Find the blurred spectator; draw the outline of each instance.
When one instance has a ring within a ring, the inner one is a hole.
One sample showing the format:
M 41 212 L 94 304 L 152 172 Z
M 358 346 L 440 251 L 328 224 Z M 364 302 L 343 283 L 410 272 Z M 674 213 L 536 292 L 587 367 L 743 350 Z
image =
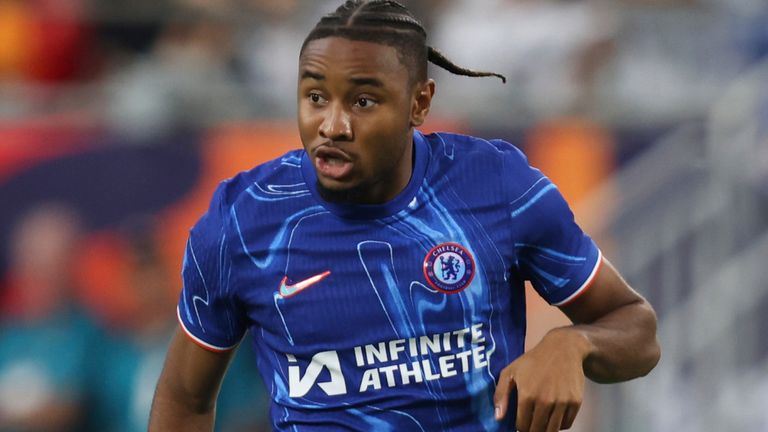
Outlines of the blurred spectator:
M 33 12 L 27 3 L 19 1 L 1 0 L 0 5 L 0 80 L 6 80 L 12 78 L 21 78 L 31 53 L 31 40 L 33 36 Z
M 436 20 L 445 12 L 445 9 L 449 8 L 454 0 L 403 0 L 400 2 L 407 6 L 422 23 L 426 30 L 428 35 L 433 34 L 433 30 L 436 24 Z
M 705 5 L 718 11 L 719 13 L 729 25 L 733 43 L 733 49 L 744 53 L 744 58 L 748 64 L 757 61 L 768 55 L 768 2 L 761 0 L 700 0 Z
M 617 55 L 600 79 L 600 114 L 614 125 L 637 127 L 651 127 L 666 126 L 687 120 L 703 118 L 724 87 L 764 54 L 768 45 L 768 3 L 763 0 L 666 0 L 652 1 L 624 0 L 620 12 L 620 27 L 616 37 Z
M 168 285 L 172 283 L 169 275 L 159 262 L 148 225 L 142 223 L 128 231 L 127 265 L 130 270 L 126 283 L 132 287 L 133 295 L 130 300 L 130 319 L 120 323 L 122 327 L 115 327 L 116 323 L 107 323 L 110 336 L 103 344 L 98 357 L 101 367 L 93 370 L 91 378 L 91 407 L 93 416 L 91 430 L 128 431 L 146 430 L 155 383 L 161 371 L 166 347 L 173 327 L 173 312 L 175 300 Z
M 72 296 L 71 260 L 81 235 L 78 218 L 69 208 L 48 203 L 35 209 L 22 218 L 15 231 L 11 246 L 11 266 L 9 274 L 9 285 L 5 292 L 0 323 L 0 431 L 58 431 L 79 430 L 85 409 L 86 376 L 91 366 L 89 352 L 94 332 L 90 322 L 74 303 Z
M 175 323 L 174 319 L 178 289 L 172 287 L 179 282 L 164 266 L 160 258 L 156 238 L 155 224 L 151 218 L 132 221 L 124 232 L 127 248 L 123 255 L 127 262 L 126 284 L 132 288 L 130 299 L 125 299 L 128 315 L 121 320 L 105 322 L 109 336 L 102 342 L 97 359 L 101 366 L 90 371 L 89 418 L 88 429 L 94 431 L 133 432 L 146 431 L 154 390 L 163 365 L 165 354 Z M 231 378 L 223 385 L 217 413 L 222 430 L 235 432 L 245 430 L 254 431 L 265 430 L 268 402 L 265 391 L 253 391 L 263 387 L 250 359 L 239 359 L 249 353 L 242 353 L 230 367 Z M 122 283 L 115 279 L 114 284 Z
M 468 80 L 454 86 L 455 78 L 435 69 L 438 82 L 437 97 L 445 102 L 437 104 L 435 112 L 468 118 L 481 125 L 503 119 L 503 125 L 522 125 L 552 117 L 567 115 L 584 109 L 593 78 L 607 56 L 611 54 L 610 45 L 615 29 L 612 7 L 588 1 L 546 0 L 490 0 L 483 2 L 455 0 L 439 18 L 431 41 L 432 45 L 460 64 L 477 69 L 498 71 L 510 79 L 506 86 L 481 80 Z
M 41 83 L 54 83 L 73 80 L 82 76 L 89 50 L 90 36 L 84 21 L 84 6 L 81 0 L 32 0 L 28 1 L 10 0 L 0 0 L 0 77 L 20 78 Z
M 133 60 L 133 56 L 149 53 L 164 24 L 172 14 L 174 7 L 174 0 L 88 0 L 89 15 L 92 19 L 95 33 L 97 37 L 98 48 L 108 56 L 110 61 L 120 62 Z
M 140 57 L 133 64 L 117 67 L 107 79 L 108 93 L 106 119 L 113 129 L 129 137 L 150 138 L 173 130 L 210 125 L 216 122 L 247 117 L 251 110 L 248 94 L 244 94 L 231 68 L 233 54 L 233 28 L 225 18 L 210 14 L 193 11 L 182 11 L 169 20 L 148 56 Z

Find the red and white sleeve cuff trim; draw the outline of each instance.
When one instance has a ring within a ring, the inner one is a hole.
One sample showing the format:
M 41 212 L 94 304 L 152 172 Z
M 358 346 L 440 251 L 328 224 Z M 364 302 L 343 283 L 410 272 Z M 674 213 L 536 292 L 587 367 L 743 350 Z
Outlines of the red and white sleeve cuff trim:
M 601 267 L 603 260 L 602 253 L 598 248 L 598 256 L 597 261 L 594 267 L 589 276 L 582 285 L 569 296 L 563 300 L 556 303 L 551 303 L 555 306 L 564 306 L 570 303 L 575 300 L 589 289 L 592 285 Z
M 181 327 L 186 335 L 196 344 L 202 348 L 212 352 L 219 353 L 230 351 L 239 345 L 239 342 L 229 347 L 219 347 L 206 342 L 202 340 L 196 336 L 187 329 L 183 320 L 181 316 L 179 307 L 177 305 L 177 318 Z

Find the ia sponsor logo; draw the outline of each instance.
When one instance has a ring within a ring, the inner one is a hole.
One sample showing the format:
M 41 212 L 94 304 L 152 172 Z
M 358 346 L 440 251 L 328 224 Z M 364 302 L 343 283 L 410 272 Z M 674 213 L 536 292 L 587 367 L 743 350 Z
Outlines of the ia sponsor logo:
M 341 395 L 347 393 L 346 383 L 343 375 L 341 371 L 341 367 L 337 351 L 326 351 L 315 354 L 312 359 L 303 376 L 301 376 L 300 367 L 296 365 L 297 361 L 294 355 L 287 354 L 289 364 L 288 368 L 289 384 L 289 396 L 293 398 L 305 396 L 317 380 L 320 374 L 325 367 L 330 373 L 330 380 L 316 384 L 329 396 Z

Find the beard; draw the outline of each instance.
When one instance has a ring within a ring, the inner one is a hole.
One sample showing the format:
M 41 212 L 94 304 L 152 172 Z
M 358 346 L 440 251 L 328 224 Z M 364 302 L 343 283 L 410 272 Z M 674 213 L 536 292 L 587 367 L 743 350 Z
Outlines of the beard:
M 318 192 L 323 199 L 329 202 L 339 204 L 366 204 L 366 190 L 369 188 L 364 183 L 350 188 L 342 189 L 332 189 L 325 187 L 320 181 L 316 181 L 316 187 Z

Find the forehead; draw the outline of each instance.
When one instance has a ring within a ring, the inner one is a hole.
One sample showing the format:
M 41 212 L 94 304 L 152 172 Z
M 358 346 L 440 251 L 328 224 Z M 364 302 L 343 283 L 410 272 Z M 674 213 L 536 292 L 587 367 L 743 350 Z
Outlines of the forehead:
M 384 80 L 408 79 L 408 70 L 399 58 L 396 48 L 388 45 L 374 42 L 353 40 L 339 37 L 328 37 L 311 41 L 306 46 L 299 59 L 300 77 L 304 71 L 319 72 L 328 77 L 343 77 L 372 76 Z

